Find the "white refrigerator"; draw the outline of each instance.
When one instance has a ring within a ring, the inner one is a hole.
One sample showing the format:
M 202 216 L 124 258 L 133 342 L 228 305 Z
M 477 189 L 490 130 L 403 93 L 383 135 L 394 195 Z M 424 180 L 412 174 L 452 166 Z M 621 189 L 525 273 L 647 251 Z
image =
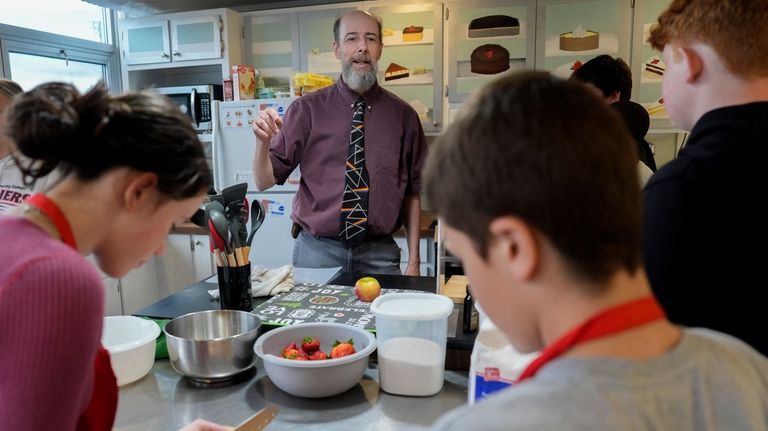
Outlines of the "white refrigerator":
M 243 101 L 213 102 L 213 127 L 212 160 L 214 175 L 214 187 L 219 192 L 230 185 L 247 182 L 248 186 L 247 198 L 249 202 L 259 200 L 264 208 L 266 215 L 263 223 L 255 235 L 251 246 L 250 259 L 254 267 L 273 268 L 292 263 L 293 239 L 290 234 L 292 223 L 290 217 L 294 197 L 299 185 L 300 173 L 298 168 L 293 172 L 284 185 L 276 185 L 264 192 L 257 192 L 253 181 L 252 164 L 255 146 L 255 137 L 250 127 L 260 111 L 272 106 L 282 117 L 289 104 L 296 98 L 281 98 L 279 99 L 260 99 Z M 250 232 L 250 221 L 247 226 Z

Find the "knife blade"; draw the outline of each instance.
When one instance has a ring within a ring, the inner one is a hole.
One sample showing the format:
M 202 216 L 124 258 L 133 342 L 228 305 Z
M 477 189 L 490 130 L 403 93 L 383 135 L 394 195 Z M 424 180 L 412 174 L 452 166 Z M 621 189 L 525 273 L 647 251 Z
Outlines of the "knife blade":
M 270 406 L 264 408 L 234 428 L 233 431 L 259 431 L 264 429 L 276 416 L 279 410 L 277 406 Z

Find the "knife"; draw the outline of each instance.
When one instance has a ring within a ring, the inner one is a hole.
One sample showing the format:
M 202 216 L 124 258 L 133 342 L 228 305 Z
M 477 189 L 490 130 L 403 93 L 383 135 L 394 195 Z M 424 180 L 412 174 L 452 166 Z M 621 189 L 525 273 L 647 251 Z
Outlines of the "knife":
M 276 416 L 279 410 L 277 406 L 270 406 L 264 408 L 234 428 L 233 431 L 259 431 L 264 429 Z

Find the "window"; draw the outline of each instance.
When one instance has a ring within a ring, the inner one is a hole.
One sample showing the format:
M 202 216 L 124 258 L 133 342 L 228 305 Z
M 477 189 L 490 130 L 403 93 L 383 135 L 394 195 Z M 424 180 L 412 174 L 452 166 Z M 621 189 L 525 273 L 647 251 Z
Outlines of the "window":
M 23 53 L 11 52 L 9 56 L 10 71 L 13 79 L 25 89 L 30 89 L 44 82 L 51 81 L 53 76 L 56 80 L 71 83 L 83 93 L 100 80 L 105 79 L 105 65 L 99 64 Z
M 4 2 L 0 16 L 0 23 L 98 42 L 103 43 L 110 43 L 110 18 L 109 10 L 80 0 L 38 0 L 36 1 L 12 1 Z
M 43 82 L 58 81 L 72 83 L 81 91 L 86 91 L 102 79 L 110 89 L 119 91 L 121 87 L 117 50 L 113 44 L 105 42 L 114 40 L 114 13 L 106 9 L 77 0 L 46 0 L 34 2 L 21 1 L 10 3 L 0 15 L 0 63 L 3 77 L 16 80 L 26 91 Z

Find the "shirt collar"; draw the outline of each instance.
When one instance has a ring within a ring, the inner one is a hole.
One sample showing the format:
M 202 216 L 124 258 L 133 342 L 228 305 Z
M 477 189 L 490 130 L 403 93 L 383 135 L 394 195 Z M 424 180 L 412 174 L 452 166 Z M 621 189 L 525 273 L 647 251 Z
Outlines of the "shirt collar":
M 351 110 L 354 106 L 355 101 L 361 95 L 348 87 L 344 81 L 342 76 L 340 75 L 337 81 L 336 85 L 343 101 L 350 105 Z M 369 110 L 373 109 L 372 107 L 376 102 L 382 90 L 376 81 L 371 88 L 362 94 L 362 95 L 365 100 Z

